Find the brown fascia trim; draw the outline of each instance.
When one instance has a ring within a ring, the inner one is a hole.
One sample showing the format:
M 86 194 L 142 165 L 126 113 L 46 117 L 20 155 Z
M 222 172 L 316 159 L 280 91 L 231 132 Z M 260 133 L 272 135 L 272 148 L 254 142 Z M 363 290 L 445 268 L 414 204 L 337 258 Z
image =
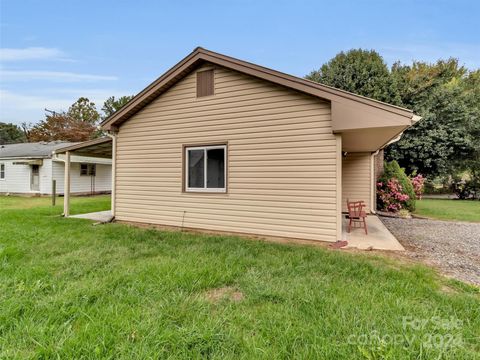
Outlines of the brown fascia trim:
M 218 60 L 233 63 L 242 67 L 247 67 L 253 71 L 258 71 L 268 75 L 288 81 L 301 84 L 316 90 L 321 90 L 334 96 L 338 96 L 379 108 L 405 116 L 412 117 L 413 113 L 411 110 L 359 95 L 343 90 L 309 80 L 301 78 L 268 68 L 211 51 L 201 48 L 199 51 Z M 268 79 L 263 76 L 253 75 L 270 81 L 278 83 L 287 87 L 292 87 L 292 83 L 285 83 Z M 221 65 L 216 60 L 204 59 L 208 61 Z M 304 91 L 312 95 L 317 96 L 319 94 L 306 91 Z M 336 100 L 326 97 L 322 96 L 322 98 L 329 100 Z M 223 65 L 228 68 L 232 68 L 227 64 Z M 238 71 L 245 72 L 245 71 L 239 68 Z
M 101 128 L 105 130 L 111 130 L 112 125 L 116 125 L 126 120 L 124 117 L 129 117 L 139 110 L 143 105 L 148 105 L 148 97 L 157 97 L 156 91 L 160 92 L 164 86 L 169 86 L 169 82 L 173 80 L 183 72 L 187 72 L 188 69 L 193 66 L 195 62 L 199 60 L 199 48 L 196 48 L 192 53 L 187 56 L 140 92 L 122 108 L 103 121 L 100 125 Z
M 64 153 L 64 152 L 77 150 L 92 146 L 110 142 L 113 140 L 109 137 L 103 137 L 101 138 L 87 141 L 74 145 L 69 146 L 67 147 L 61 148 L 54 150 L 54 153 L 57 154 Z
M 396 106 L 328 86 L 294 76 L 221 54 L 198 47 L 191 53 L 139 93 L 124 107 L 105 120 L 101 125 L 103 129 L 108 130 L 114 125 L 122 123 L 135 113 L 145 106 L 156 97 L 166 90 L 188 73 L 201 62 L 208 62 L 234 70 L 274 83 L 324 99 L 341 103 L 349 102 L 351 101 L 393 113 L 394 114 L 412 119 L 414 115 L 412 111 L 407 109 Z

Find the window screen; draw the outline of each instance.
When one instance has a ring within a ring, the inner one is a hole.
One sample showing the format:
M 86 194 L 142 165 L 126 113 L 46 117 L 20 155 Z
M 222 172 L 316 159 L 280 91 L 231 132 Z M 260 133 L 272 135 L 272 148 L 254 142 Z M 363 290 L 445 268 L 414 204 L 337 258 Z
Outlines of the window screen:
M 188 152 L 188 188 L 204 188 L 204 181 L 205 165 L 204 167 L 205 159 L 204 149 L 190 150 Z
M 222 147 L 218 149 L 210 149 L 206 151 L 207 155 L 207 188 L 225 188 L 225 181 L 224 177 L 225 173 L 225 151 Z
M 0 179 L 3 179 L 1 180 L 5 179 L 5 164 L 0 164 Z
M 219 146 L 189 147 L 186 148 L 186 191 L 226 192 L 226 145 L 221 145 Z
M 81 176 L 85 176 L 88 175 L 88 164 L 80 164 L 80 174 Z
M 80 175 L 83 176 L 96 176 L 96 164 L 80 164 Z

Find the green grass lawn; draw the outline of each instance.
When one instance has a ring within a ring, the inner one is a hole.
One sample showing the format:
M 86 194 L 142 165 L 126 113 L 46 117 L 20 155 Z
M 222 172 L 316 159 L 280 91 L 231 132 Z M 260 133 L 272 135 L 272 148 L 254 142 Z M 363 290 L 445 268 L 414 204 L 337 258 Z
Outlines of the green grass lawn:
M 207 358 L 224 359 L 276 358 L 373 359 L 478 359 L 480 355 L 480 295 L 478 289 L 437 275 L 433 270 L 369 253 L 348 252 L 308 246 L 276 244 L 224 236 L 212 236 L 142 229 L 116 224 L 92 226 L 89 220 L 60 218 L 61 206 L 49 207 L 48 199 L 0 198 L 0 359 L 30 358 L 87 359 Z M 72 213 L 109 209 L 108 197 L 72 199 Z M 237 292 L 237 298 L 211 296 L 212 290 L 225 287 Z
M 52 202 L 51 197 L 31 197 L 9 196 L 0 196 L 0 210 L 19 209 L 29 209 L 39 207 L 44 207 L 49 206 L 52 211 L 52 214 L 61 214 L 63 211 L 63 197 L 57 197 L 56 201 L 56 205 L 55 209 L 50 206 Z M 71 197 L 73 206 L 71 210 L 72 215 L 74 214 L 91 212 L 109 210 L 111 205 L 111 200 L 109 195 L 99 195 L 92 197 Z
M 480 201 L 466 200 L 428 199 L 424 199 L 416 202 L 416 209 L 415 213 L 419 215 L 444 220 L 461 221 L 480 222 Z

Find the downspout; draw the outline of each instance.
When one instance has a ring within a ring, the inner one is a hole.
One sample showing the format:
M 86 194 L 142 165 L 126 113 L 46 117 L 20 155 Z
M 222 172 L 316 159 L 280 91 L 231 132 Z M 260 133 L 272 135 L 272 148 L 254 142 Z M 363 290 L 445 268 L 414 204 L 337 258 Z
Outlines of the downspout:
M 115 213 L 116 193 L 116 158 L 117 138 L 117 134 L 115 130 L 112 130 L 107 132 L 107 136 L 111 138 L 112 140 L 112 160 L 111 183 L 111 211 L 112 219 L 116 218 L 115 217 Z
M 65 156 L 65 165 L 64 170 L 65 168 L 64 177 L 64 217 L 69 217 L 70 215 L 70 185 L 71 167 L 70 155 L 71 155 L 70 151 L 66 151 Z
M 59 159 L 58 154 L 54 153 L 56 152 L 54 150 L 52 153 L 52 161 L 57 161 L 65 163 L 65 159 L 60 158 Z
M 376 214 L 375 198 L 376 194 L 376 188 L 375 183 L 376 185 L 375 172 L 375 156 L 379 154 L 380 149 L 379 149 L 371 154 L 370 165 L 370 173 L 371 189 L 370 208 L 370 212 L 374 214 Z

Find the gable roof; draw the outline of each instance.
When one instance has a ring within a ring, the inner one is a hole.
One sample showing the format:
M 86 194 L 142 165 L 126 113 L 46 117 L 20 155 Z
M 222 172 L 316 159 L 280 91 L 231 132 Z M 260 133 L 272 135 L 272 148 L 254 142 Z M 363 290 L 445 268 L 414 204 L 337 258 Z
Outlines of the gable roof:
M 407 109 L 392 105 L 325 85 L 277 71 L 198 47 L 187 56 L 140 92 L 122 108 L 101 123 L 103 129 L 108 130 L 117 127 L 143 108 L 201 64 L 206 63 L 211 63 L 302 92 L 313 96 L 332 101 L 332 119 L 334 123 L 333 130 L 349 130 L 349 125 L 344 123 L 345 117 L 350 117 L 353 111 L 357 117 L 365 109 L 367 119 L 373 119 L 369 125 L 373 127 L 378 125 L 382 126 L 382 121 L 390 125 L 400 125 L 410 126 L 416 119 L 412 111 Z M 334 122 L 337 116 L 338 121 Z M 339 113 L 336 117 L 334 113 Z
M 51 158 L 53 150 L 60 148 L 70 145 L 75 143 L 60 141 L 54 141 L 52 142 L 43 142 L 27 143 L 23 143 L 0 145 L 0 159 L 11 158 Z

